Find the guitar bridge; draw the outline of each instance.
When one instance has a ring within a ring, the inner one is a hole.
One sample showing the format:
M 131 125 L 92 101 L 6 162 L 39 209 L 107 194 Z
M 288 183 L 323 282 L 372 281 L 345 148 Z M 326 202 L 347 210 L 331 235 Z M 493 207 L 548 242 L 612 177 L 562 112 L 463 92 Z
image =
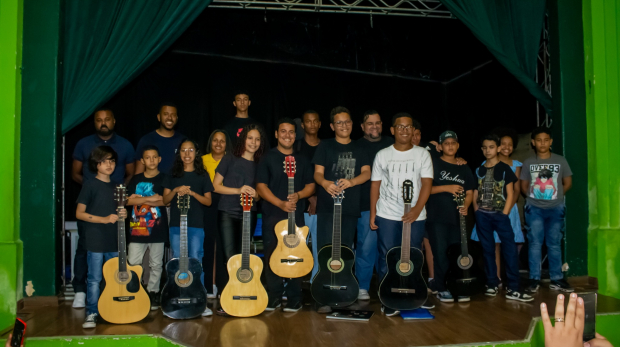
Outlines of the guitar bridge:
M 347 290 L 347 286 L 328 285 L 327 285 L 323 285 L 324 290 L 325 289 L 336 290 Z
M 303 262 L 303 258 L 300 258 L 296 259 L 281 259 L 281 263 L 290 263 Z
M 233 296 L 233 300 L 257 300 L 257 296 Z
M 400 293 L 411 294 L 415 294 L 416 292 L 416 290 L 415 289 L 401 288 L 391 288 L 391 292 L 394 293 Z
M 113 301 L 124 302 L 131 301 L 135 299 L 135 296 L 120 296 L 118 297 L 113 297 Z
M 193 298 L 175 298 L 170 300 L 171 304 L 178 304 L 182 305 L 196 303 L 198 302 L 197 299 Z

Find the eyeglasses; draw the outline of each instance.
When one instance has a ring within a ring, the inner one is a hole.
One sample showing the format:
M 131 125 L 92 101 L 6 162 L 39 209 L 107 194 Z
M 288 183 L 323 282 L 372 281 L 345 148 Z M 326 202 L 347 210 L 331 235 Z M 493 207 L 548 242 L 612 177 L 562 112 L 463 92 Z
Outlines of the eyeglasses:
M 353 123 L 352 122 L 351 120 L 346 120 L 348 121 L 339 121 L 332 123 L 335 125 L 339 127 L 345 126 L 349 126 Z
M 400 131 L 404 130 L 408 130 L 413 128 L 413 126 L 411 125 L 402 125 L 398 124 L 400 125 L 395 125 L 394 128 Z
M 188 148 L 184 149 L 181 149 L 181 152 L 186 153 L 186 152 L 193 153 L 195 151 L 194 148 Z

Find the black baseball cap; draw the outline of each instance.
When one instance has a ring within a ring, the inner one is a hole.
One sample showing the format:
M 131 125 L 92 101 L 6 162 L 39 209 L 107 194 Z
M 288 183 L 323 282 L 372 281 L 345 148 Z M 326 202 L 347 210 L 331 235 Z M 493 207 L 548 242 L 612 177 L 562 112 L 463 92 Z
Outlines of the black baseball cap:
M 458 142 L 458 138 L 456 133 L 452 131 L 449 130 L 442 133 L 439 138 L 439 143 L 442 144 L 446 139 L 451 138 L 452 138 Z

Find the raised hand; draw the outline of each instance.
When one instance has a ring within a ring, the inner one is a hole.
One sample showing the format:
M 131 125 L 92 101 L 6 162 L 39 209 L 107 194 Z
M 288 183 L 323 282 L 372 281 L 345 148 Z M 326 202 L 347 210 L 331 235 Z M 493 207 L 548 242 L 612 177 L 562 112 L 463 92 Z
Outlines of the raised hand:
M 552 325 L 547 309 L 547 305 L 544 303 L 541 304 L 541 315 L 544 327 L 545 335 L 545 347 L 584 347 L 583 334 L 585 318 L 584 302 L 582 298 L 578 298 L 576 293 L 571 293 L 566 315 L 564 311 L 564 295 L 560 294 L 557 297 L 555 313 L 555 326 Z

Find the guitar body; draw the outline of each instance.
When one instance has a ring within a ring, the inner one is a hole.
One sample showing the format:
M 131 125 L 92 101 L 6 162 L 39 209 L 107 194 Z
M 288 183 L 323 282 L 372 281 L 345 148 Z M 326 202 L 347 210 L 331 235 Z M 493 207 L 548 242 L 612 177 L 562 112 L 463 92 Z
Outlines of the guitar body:
M 188 258 L 188 278 L 180 278 L 180 260 L 175 258 L 169 261 L 166 266 L 167 281 L 161 293 L 161 308 L 163 313 L 168 317 L 176 319 L 190 319 L 200 316 L 207 307 L 207 293 L 200 280 L 201 275 L 203 270 L 200 262 L 193 258 Z
M 352 250 L 344 245 L 340 247 L 342 266 L 337 270 L 333 270 L 330 266 L 332 255 L 332 245 L 327 245 L 320 249 L 317 256 L 319 267 L 311 285 L 311 293 L 314 299 L 321 304 L 333 307 L 344 307 L 354 303 L 359 294 L 359 285 L 353 273 L 353 266 L 355 262 L 355 256 Z
M 98 309 L 101 317 L 110 323 L 123 324 L 138 322 L 146 317 L 150 310 L 150 300 L 148 295 L 140 283 L 143 271 L 142 267 L 138 265 L 132 266 L 127 266 L 128 279 L 123 280 L 118 276 L 119 262 L 119 257 L 108 260 L 103 267 L 103 273 L 106 283 L 105 288 L 101 294 L 98 303 Z
M 307 237 L 309 230 L 308 226 L 300 227 L 295 227 L 295 234 L 288 235 L 288 220 L 282 220 L 275 225 L 275 231 L 278 241 L 277 246 L 271 256 L 269 265 L 274 273 L 279 276 L 285 278 L 298 278 L 304 276 L 312 271 L 314 260 L 311 252 L 306 243 Z
M 261 274 L 263 270 L 263 263 L 261 259 L 254 255 L 249 255 L 249 269 L 242 269 L 242 255 L 237 254 L 230 258 L 227 264 L 229 276 L 229 281 L 221 294 L 220 303 L 225 312 L 233 316 L 242 317 L 248 317 L 255 316 L 261 313 L 266 309 L 268 302 L 268 298 L 267 293 L 260 280 Z
M 428 293 L 426 284 L 422 275 L 422 268 L 424 264 L 424 258 L 422 253 L 418 248 L 410 247 L 410 264 L 407 272 L 403 272 L 401 268 L 401 246 L 390 249 L 386 255 L 387 272 L 381 282 L 379 289 L 379 297 L 381 302 L 387 307 L 396 310 L 413 310 L 419 308 L 426 302 Z
M 446 274 L 446 285 L 448 289 L 452 294 L 456 300 L 460 296 L 472 296 L 482 291 L 486 282 L 486 276 L 481 265 L 481 254 L 468 245 L 470 260 L 473 264 L 470 268 L 465 270 L 460 267 L 462 255 L 462 250 L 460 242 L 448 247 L 446 252 L 449 263 L 449 268 Z

